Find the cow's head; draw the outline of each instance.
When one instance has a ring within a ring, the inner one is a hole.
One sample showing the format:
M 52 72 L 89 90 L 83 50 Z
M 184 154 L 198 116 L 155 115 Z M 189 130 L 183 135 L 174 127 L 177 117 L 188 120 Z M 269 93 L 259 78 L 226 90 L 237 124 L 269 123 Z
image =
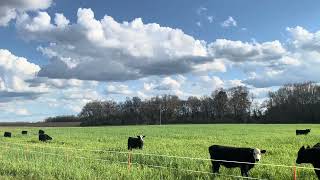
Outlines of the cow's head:
M 257 148 L 254 148 L 253 150 L 253 154 L 255 161 L 260 161 L 261 157 L 262 154 L 266 153 L 266 150 L 261 150 Z
M 296 161 L 297 164 L 305 163 L 309 163 L 307 161 L 306 150 L 305 146 L 303 146 L 299 149 L 298 154 Z
M 311 129 L 307 129 L 307 132 L 311 132 Z
M 144 137 L 146 136 L 142 135 L 138 135 L 140 136 L 136 136 L 142 141 L 144 141 Z

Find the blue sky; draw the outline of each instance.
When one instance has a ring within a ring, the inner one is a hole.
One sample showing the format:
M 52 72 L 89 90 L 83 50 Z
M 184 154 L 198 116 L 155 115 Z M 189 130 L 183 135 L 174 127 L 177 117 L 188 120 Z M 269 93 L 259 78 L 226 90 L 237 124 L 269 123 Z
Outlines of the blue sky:
M 310 81 L 319 82 L 320 48 L 320 20 L 320 1 L 256 1 L 252 0 L 240 1 L 165 1 L 122 1 L 118 0 L 102 1 L 29 0 L 17 1 L 3 0 L 0 5 L 0 121 L 37 121 L 49 116 L 64 114 L 77 114 L 85 103 L 94 100 L 110 99 L 120 101 L 126 97 L 139 96 L 143 98 L 169 93 L 180 97 L 209 95 L 215 89 L 243 85 L 248 86 L 258 102 L 263 102 L 268 91 L 273 90 L 286 83 Z

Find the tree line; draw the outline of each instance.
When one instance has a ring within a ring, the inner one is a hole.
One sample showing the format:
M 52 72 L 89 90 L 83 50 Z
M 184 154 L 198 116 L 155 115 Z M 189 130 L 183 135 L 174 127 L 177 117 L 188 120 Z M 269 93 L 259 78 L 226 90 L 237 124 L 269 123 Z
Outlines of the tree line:
M 277 123 L 320 123 L 320 86 L 315 83 L 308 82 L 306 83 L 301 83 L 285 85 L 278 90 L 274 92 L 270 92 L 268 101 L 267 101 L 262 105 L 266 107 L 265 117 L 268 122 Z
M 315 123 L 319 122 L 320 114 L 320 86 L 311 82 L 306 83 L 288 84 L 283 86 L 274 92 L 269 92 L 267 100 L 260 104 L 254 103 L 254 98 L 247 87 L 243 86 L 239 86 L 227 89 L 219 89 L 212 92 L 210 96 L 197 97 L 191 96 L 184 100 L 174 95 L 168 95 L 158 96 L 143 100 L 138 97 L 126 98 L 125 102 L 105 101 L 93 101 L 86 104 L 78 115 L 65 117 L 61 116 L 47 119 L 44 121 L 59 121 L 66 120 L 81 121 L 81 125 L 85 126 L 102 125 L 122 125 L 145 124 L 168 124 L 191 123 L 286 123 Z

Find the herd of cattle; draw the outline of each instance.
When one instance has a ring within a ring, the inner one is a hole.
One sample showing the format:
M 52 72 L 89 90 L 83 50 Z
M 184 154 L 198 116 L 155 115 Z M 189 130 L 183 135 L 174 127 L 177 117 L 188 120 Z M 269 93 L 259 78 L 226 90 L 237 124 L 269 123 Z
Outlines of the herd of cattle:
M 39 141 L 41 141 L 45 142 L 49 140 L 52 140 L 52 137 L 48 136 L 50 135 L 45 134 L 44 130 L 39 130 L 38 133 L 38 137 Z M 4 132 L 4 137 L 11 137 L 12 135 L 12 133 L 10 132 Z M 22 135 L 27 135 L 28 133 L 29 132 L 24 130 L 22 131 L 21 132 Z
M 211 145 L 209 149 L 210 158 L 212 163 L 212 169 L 213 173 L 219 173 L 219 169 L 221 165 L 225 166 L 227 168 L 231 168 L 240 167 L 241 175 L 247 177 L 249 176 L 249 172 L 260 159 L 262 154 L 266 153 L 266 150 L 261 150 L 257 148 L 245 148 L 233 147 L 217 145 Z M 320 168 L 320 143 L 318 143 L 312 147 L 307 146 L 306 148 L 303 146 L 299 149 L 298 154 L 296 161 L 297 164 L 306 163 L 310 163 L 314 166 L 316 174 L 319 180 L 320 180 L 320 170 L 317 169 Z M 144 142 L 144 135 L 140 135 L 136 137 L 128 137 L 128 150 L 137 149 L 142 149 Z M 310 133 L 311 129 L 307 129 L 303 130 L 296 130 L 296 135 L 306 135 Z
M 241 171 L 241 175 L 247 177 L 249 176 L 249 172 L 260 159 L 262 154 L 266 153 L 266 150 L 261 150 L 257 148 L 247 148 L 233 147 L 217 145 L 211 145 L 209 149 L 210 158 L 212 163 L 212 169 L 213 173 L 219 173 L 219 169 L 221 165 L 225 166 L 226 168 L 230 168 L 239 167 Z M 320 168 L 320 143 L 318 143 L 312 147 L 306 146 L 308 147 L 303 146 L 299 149 L 296 161 L 297 164 L 306 163 L 310 163 L 314 166 L 316 175 L 320 180 L 320 170 L 317 169 Z M 140 135 L 136 137 L 129 137 L 127 146 L 130 151 L 133 149 L 142 149 L 143 147 L 145 135 Z M 45 142 L 53 139 L 48 135 L 42 130 L 39 130 L 38 134 L 39 140 Z M 306 135 L 310 133 L 311 129 L 304 130 L 296 130 L 296 135 Z M 11 132 L 5 132 L 3 137 L 11 137 Z M 29 132 L 25 131 L 22 131 L 21 134 L 25 135 Z

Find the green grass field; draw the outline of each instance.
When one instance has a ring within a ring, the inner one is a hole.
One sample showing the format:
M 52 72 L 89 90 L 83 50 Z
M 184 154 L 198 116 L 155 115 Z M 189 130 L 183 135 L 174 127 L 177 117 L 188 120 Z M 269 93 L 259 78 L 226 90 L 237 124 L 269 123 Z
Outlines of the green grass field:
M 149 179 L 235 179 L 230 177 L 216 176 L 209 174 L 183 171 L 182 169 L 211 172 L 211 162 L 207 161 L 137 155 L 133 154 L 133 162 L 145 165 L 133 165 L 129 172 L 126 162 L 128 154 L 119 154 L 97 151 L 88 151 L 82 149 L 126 151 L 127 137 L 142 134 L 146 135 L 144 149 L 133 152 L 204 158 L 209 158 L 208 149 L 210 145 L 216 144 L 243 147 L 255 147 L 268 150 L 260 163 L 267 164 L 275 164 L 294 165 L 297 152 L 302 145 L 313 145 L 319 141 L 320 125 L 229 125 L 221 124 L 217 125 L 175 125 L 153 126 L 118 126 L 108 127 L 42 128 L 55 139 L 51 142 L 43 143 L 38 141 L 37 133 L 39 128 L 6 127 L 0 128 L 1 135 L 5 130 L 13 132 L 13 138 L 0 138 L 1 147 L 0 160 L 0 179 Z M 293 169 L 289 168 L 256 165 L 250 172 L 251 177 L 267 179 L 293 179 Z M 298 179 L 316 179 L 314 171 L 306 169 L 299 169 L 297 175 Z M 228 169 L 222 167 L 219 172 L 223 175 L 240 175 L 240 168 Z M 311 133 L 306 136 L 295 136 L 295 129 L 303 129 L 312 128 Z M 150 167 L 146 165 L 171 167 L 171 169 Z M 21 136 L 21 130 L 28 130 L 29 135 Z M 302 166 L 312 167 L 310 164 Z

